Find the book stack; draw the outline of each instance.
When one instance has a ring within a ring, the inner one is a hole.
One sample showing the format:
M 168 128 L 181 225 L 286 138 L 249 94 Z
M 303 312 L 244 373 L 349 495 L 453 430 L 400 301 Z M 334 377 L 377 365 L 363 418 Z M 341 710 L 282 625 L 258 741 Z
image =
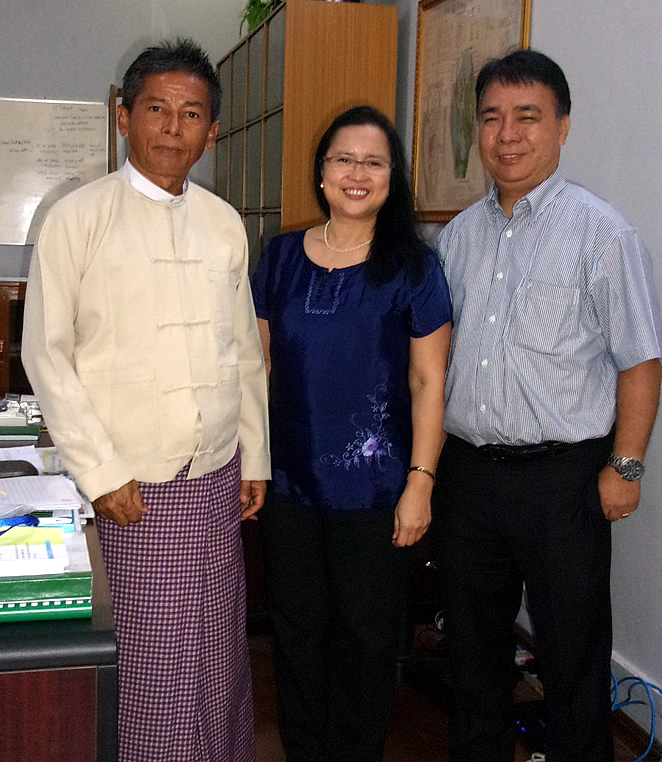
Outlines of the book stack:
M 91 617 L 92 611 L 92 570 L 85 537 L 76 518 L 81 499 L 73 484 L 63 476 L 28 476 L 0 480 L 0 510 L 28 513 L 35 508 L 41 518 L 39 526 L 14 526 L 0 536 L 0 622 L 29 620 Z M 65 516 L 68 524 L 59 523 Z
M 39 527 L 56 527 L 61 529 L 65 533 L 81 530 L 81 521 L 80 514 L 78 509 L 53 509 L 51 510 L 40 510 L 34 511 L 29 514 L 39 519 Z
M 64 534 L 60 528 L 32 526 L 33 527 L 13 527 L 0 536 L 0 577 L 32 576 L 54 574 L 62 574 L 70 562 L 64 542 Z
M 19 574 L 0 574 L 0 623 L 41 619 L 88 618 L 92 616 L 92 594 L 93 580 L 90 560 L 84 533 L 80 531 L 64 534 L 61 529 L 34 527 L 18 538 L 28 541 L 28 545 L 37 543 L 45 537 L 31 536 L 32 532 L 41 532 L 60 536 L 63 548 L 58 542 L 51 546 L 53 558 L 42 556 L 25 562 Z M 16 544 L 17 537 L 11 538 L 11 534 L 20 530 L 16 527 L 0 538 L 0 552 L 11 543 Z M 14 563 L 10 559 L 6 564 Z
M 20 410 L 11 409 L 0 411 L 0 441 L 5 440 L 9 440 L 25 442 L 36 442 L 39 436 L 41 427 L 39 423 L 32 423 L 28 424 L 26 413 Z

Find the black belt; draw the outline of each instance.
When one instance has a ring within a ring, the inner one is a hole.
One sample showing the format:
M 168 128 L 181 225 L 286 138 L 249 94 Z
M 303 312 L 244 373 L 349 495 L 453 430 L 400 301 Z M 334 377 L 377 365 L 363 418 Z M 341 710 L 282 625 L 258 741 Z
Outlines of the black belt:
M 580 447 L 586 443 L 585 441 L 574 442 L 570 443 L 554 441 L 543 442 L 539 444 L 515 446 L 500 444 L 489 444 L 477 447 L 453 435 L 448 435 L 464 445 L 472 448 L 494 460 L 513 461 L 521 462 L 546 457 L 554 457 L 562 455 L 571 450 Z

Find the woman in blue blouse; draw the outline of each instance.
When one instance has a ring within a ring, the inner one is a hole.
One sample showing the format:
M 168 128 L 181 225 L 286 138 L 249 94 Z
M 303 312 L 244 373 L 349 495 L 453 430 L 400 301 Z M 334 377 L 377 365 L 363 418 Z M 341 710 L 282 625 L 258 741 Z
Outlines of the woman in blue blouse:
M 394 684 L 398 640 L 408 585 L 409 548 L 424 535 L 430 520 L 430 498 L 442 440 L 444 381 L 450 337 L 451 306 L 445 279 L 438 260 L 418 237 L 401 142 L 387 118 L 370 107 L 356 107 L 339 116 L 324 134 L 317 149 L 314 172 L 317 201 L 328 218 L 327 224 L 274 238 L 267 243 L 253 279 L 254 300 L 270 381 L 270 422 L 273 478 L 267 505 L 259 515 L 265 549 L 268 598 L 273 625 L 283 738 L 288 762 L 372 762 L 380 759 Z

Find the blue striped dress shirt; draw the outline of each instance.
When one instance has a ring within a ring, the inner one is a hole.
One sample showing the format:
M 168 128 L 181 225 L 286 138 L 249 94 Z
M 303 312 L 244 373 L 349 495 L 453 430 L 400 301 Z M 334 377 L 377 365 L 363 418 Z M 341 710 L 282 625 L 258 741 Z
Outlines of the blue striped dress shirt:
M 500 209 L 497 188 L 450 222 L 441 233 L 436 243 L 452 295 L 454 326 L 446 390 L 445 430 L 478 446 L 488 443 L 521 445 L 552 441 L 574 442 L 606 435 L 614 425 L 617 373 L 661 355 L 662 324 L 654 287 L 650 256 L 635 230 L 608 204 L 581 187 L 567 182 L 559 170 L 515 204 L 511 220 Z

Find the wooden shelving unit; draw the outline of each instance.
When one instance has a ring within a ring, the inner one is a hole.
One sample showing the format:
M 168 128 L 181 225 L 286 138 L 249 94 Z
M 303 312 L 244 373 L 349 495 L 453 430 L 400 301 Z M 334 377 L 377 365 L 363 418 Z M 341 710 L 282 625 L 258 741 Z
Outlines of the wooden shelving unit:
M 223 92 L 219 133 L 216 146 L 215 191 L 241 212 L 247 230 L 252 260 L 256 260 L 265 239 L 279 233 L 319 223 L 321 216 L 314 197 L 312 176 L 314 151 L 318 141 L 333 118 L 351 106 L 366 104 L 374 106 L 394 120 L 395 109 L 398 11 L 396 7 L 301 0 L 290 0 L 278 7 L 265 23 L 227 54 L 217 65 Z

